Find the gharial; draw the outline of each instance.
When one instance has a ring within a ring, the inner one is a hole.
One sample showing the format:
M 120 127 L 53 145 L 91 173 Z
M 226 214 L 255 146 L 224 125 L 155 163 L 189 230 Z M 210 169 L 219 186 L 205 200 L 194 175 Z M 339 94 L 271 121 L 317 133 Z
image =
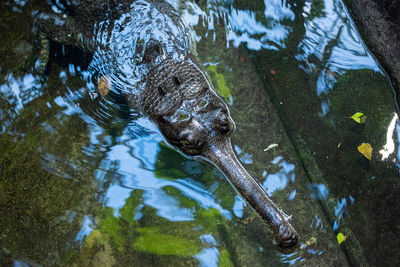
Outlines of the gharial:
M 229 137 L 235 127 L 225 102 L 217 95 L 193 52 L 190 31 L 181 19 L 173 1 L 149 0 L 125 0 L 121 1 L 111 0 L 53 0 L 52 6 L 62 10 L 63 16 L 55 14 L 42 14 L 39 19 L 37 33 L 42 41 L 41 45 L 46 47 L 46 39 L 91 51 L 93 55 L 88 71 L 101 77 L 107 77 L 115 90 L 119 90 L 126 98 L 130 107 L 147 116 L 157 125 L 167 142 L 187 155 L 201 157 L 212 163 L 221 170 L 240 193 L 270 226 L 275 235 L 278 246 L 288 248 L 296 246 L 299 239 L 298 234 L 288 221 L 288 217 L 276 206 L 256 180 L 250 176 L 237 159 L 233 151 Z M 44 49 L 46 55 L 48 50 Z

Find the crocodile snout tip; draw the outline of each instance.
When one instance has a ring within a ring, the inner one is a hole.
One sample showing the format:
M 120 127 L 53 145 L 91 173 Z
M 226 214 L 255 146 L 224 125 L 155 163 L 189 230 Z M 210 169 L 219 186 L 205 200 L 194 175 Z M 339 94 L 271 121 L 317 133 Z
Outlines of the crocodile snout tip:
M 299 236 L 297 232 L 289 225 L 281 225 L 279 231 L 280 234 L 279 237 L 277 241 L 277 245 L 282 248 L 287 249 L 293 248 L 297 246 L 299 242 Z

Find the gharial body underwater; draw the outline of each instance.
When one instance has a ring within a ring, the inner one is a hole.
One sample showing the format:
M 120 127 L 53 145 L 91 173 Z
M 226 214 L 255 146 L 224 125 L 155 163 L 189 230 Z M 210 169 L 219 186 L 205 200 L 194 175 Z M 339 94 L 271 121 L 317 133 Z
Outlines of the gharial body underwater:
M 110 90 L 120 92 L 126 99 L 130 108 L 143 115 L 148 117 L 156 124 L 168 143 L 187 155 L 202 158 L 212 163 L 222 171 L 236 189 L 270 226 L 275 235 L 278 246 L 284 248 L 292 248 L 298 244 L 299 236 L 289 222 L 289 218 L 275 205 L 255 179 L 249 175 L 237 159 L 233 151 L 229 137 L 235 127 L 226 104 L 216 93 L 196 57 L 190 28 L 182 20 L 179 13 L 179 5 L 174 2 L 144 0 L 134 1 L 92 0 L 58 1 L 54 0 L 52 4 L 61 16 L 42 14 L 38 22 L 37 36 L 42 47 L 42 65 L 45 66 L 49 55 L 49 41 L 80 48 L 91 54 L 91 59 L 87 73 L 88 86 L 94 93 L 97 89 L 95 83 L 100 79 L 105 80 Z

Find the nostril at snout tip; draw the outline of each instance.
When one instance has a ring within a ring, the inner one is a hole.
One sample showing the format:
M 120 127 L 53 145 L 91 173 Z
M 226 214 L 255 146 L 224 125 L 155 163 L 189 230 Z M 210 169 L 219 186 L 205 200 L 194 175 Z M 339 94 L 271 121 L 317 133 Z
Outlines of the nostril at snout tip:
M 228 115 L 224 113 L 220 113 L 217 119 L 216 124 L 216 130 L 217 130 L 222 134 L 227 134 L 229 135 L 234 129 L 234 124 L 232 120 Z
M 297 245 L 299 240 L 299 237 L 297 232 L 293 229 L 292 228 L 285 225 L 281 225 L 279 231 L 280 237 L 278 241 L 278 243 L 279 247 L 284 248 L 291 248 Z
M 226 134 L 230 132 L 231 130 L 231 128 L 229 124 L 227 123 L 223 124 L 219 127 L 219 129 L 222 134 Z

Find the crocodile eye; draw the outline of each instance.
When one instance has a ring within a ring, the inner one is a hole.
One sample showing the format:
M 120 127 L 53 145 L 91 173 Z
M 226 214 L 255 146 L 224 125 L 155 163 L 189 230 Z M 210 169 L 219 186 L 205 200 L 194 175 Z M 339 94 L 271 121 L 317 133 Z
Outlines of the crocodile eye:
M 177 121 L 184 121 L 188 119 L 189 119 L 190 115 L 189 117 L 189 114 L 179 113 L 181 114 L 179 114 L 177 119 L 179 120 Z
M 181 135 L 180 136 L 180 144 L 187 147 L 197 148 L 201 148 L 204 144 L 204 138 L 201 138 L 203 137 L 195 134 L 197 133 L 191 132 L 187 132 Z
M 190 142 L 187 140 L 183 140 L 181 143 L 184 145 L 190 145 Z
M 208 102 L 209 101 L 203 100 L 202 100 L 199 105 L 200 108 L 203 108 L 207 106 Z

